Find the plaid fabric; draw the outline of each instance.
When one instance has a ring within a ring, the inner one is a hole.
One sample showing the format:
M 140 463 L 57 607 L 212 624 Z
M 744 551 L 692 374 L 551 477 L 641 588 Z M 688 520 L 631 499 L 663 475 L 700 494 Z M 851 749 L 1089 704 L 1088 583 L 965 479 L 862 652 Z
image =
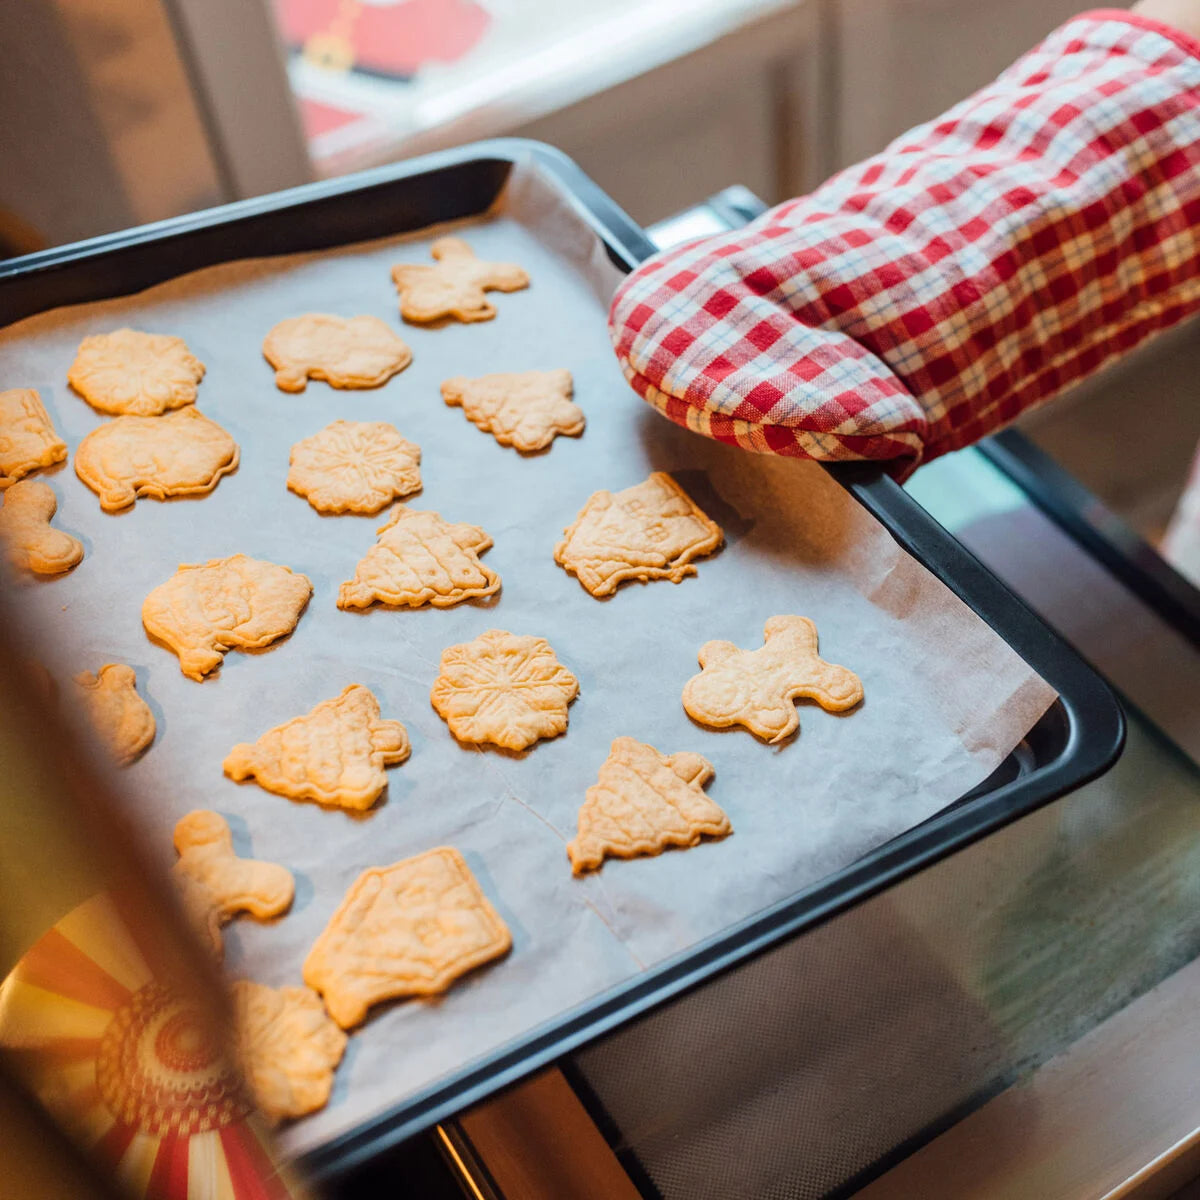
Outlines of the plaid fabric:
M 1179 32 L 1124 12 L 1094 12 L 1069 21 L 988 87 L 802 198 L 782 204 L 743 229 L 669 250 L 649 260 L 626 280 L 613 300 L 609 330 L 633 388 L 669 418 L 700 433 L 756 451 L 826 459 L 897 459 L 896 472 L 985 436 L 1200 308 L 1200 45 Z

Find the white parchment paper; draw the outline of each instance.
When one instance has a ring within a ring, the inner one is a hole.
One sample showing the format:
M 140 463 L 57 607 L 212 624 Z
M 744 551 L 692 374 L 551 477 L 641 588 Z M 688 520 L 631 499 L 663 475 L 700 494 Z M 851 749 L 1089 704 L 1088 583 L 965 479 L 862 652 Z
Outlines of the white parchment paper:
M 69 674 L 110 661 L 131 663 L 159 721 L 156 744 L 121 780 L 166 868 L 175 820 L 194 807 L 215 808 L 231 820 L 239 852 L 287 864 L 298 880 L 294 910 L 271 925 L 240 919 L 225 930 L 228 970 L 273 985 L 297 984 L 307 950 L 359 872 L 447 842 L 459 848 L 514 933 L 512 954 L 458 982 L 442 999 L 381 1005 L 351 1040 L 328 1107 L 282 1132 L 287 1149 L 309 1149 L 604 990 L 808 885 L 938 811 L 991 772 L 1053 700 L 1053 693 L 984 623 L 896 545 L 879 524 L 814 465 L 749 455 L 680 430 L 647 409 L 624 384 L 605 334 L 605 306 L 618 277 L 594 234 L 542 179 L 518 171 L 496 213 L 463 229 L 480 256 L 521 262 L 533 278 L 527 292 L 497 296 L 494 322 L 427 329 L 400 325 L 389 269 L 396 260 L 428 261 L 428 233 L 316 254 L 232 263 L 177 279 L 134 297 L 44 313 L 0 332 L 0 387 L 36 387 L 71 450 L 103 419 L 66 388 L 66 373 L 82 336 L 127 325 L 180 335 L 207 366 L 198 406 L 237 437 L 242 464 L 210 494 L 106 515 L 69 466 L 46 474 L 59 498 L 58 526 L 83 538 L 88 556 L 69 576 L 22 589 L 44 626 L 47 656 L 69 694 Z M 336 418 L 390 421 L 423 450 L 424 493 L 409 502 L 486 528 L 496 543 L 484 560 L 503 577 L 498 598 L 447 610 L 339 612 L 334 599 L 386 517 L 322 516 L 285 488 L 289 447 Z M 387 716 L 406 723 L 414 748 L 377 807 L 359 818 L 226 780 L 220 766 L 229 748 L 334 696 L 351 681 L 371 687 Z M 710 794 L 732 818 L 729 839 L 572 878 L 563 846 L 613 738 L 628 733 L 666 752 L 696 750 L 716 765 Z M 860 709 L 839 717 L 804 704 L 799 736 L 776 748 L 741 730 L 709 732 L 688 719 L 679 698 L 702 643 L 716 637 L 754 648 L 770 615 L 802 613 L 817 621 L 823 655 L 859 673 L 867 696 Z M 230 653 L 217 676 L 196 684 L 141 629 L 141 600 L 180 565 L 240 552 L 288 565 L 312 578 L 315 593 L 293 636 L 262 653 Z M 554 543 L 593 490 L 637 484 L 651 469 L 669 470 L 726 532 L 726 546 L 682 584 L 627 585 L 608 601 L 596 601 L 552 561 Z M 546 637 L 582 683 L 566 735 L 519 756 L 458 746 L 428 702 L 442 649 L 494 627 Z M 414 364 L 378 391 L 337 391 L 315 381 L 298 397 L 277 391 L 260 343 L 276 320 L 310 311 L 377 315 L 399 329 L 414 351 Z M 567 366 L 589 423 L 583 436 L 524 459 L 442 403 L 438 384 L 451 375 Z

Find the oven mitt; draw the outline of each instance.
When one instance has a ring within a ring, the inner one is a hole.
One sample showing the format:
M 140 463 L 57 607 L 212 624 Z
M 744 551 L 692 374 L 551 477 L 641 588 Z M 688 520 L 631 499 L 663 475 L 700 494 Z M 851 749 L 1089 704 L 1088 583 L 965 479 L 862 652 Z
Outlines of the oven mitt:
M 1068 22 L 983 90 L 807 195 L 782 204 L 742 229 L 671 249 L 648 260 L 622 284 L 611 307 L 610 331 L 624 371 L 637 392 L 672 420 L 702 434 L 756 451 L 828 460 L 881 459 L 900 477 L 924 460 L 974 442 L 1200 309 L 1200 42 L 1159 22 L 1115 11 L 1086 14 Z

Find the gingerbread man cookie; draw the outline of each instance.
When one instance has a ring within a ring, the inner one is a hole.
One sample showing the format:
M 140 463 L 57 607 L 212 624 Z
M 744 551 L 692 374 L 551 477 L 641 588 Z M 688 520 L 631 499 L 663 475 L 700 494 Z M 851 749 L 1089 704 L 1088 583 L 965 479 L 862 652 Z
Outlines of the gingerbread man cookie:
M 492 374 L 473 379 L 454 377 L 441 384 L 442 397 L 448 406 L 461 406 L 467 418 L 483 431 L 492 433 L 499 445 L 512 446 L 523 453 L 535 452 L 549 446 L 557 435 L 578 436 L 584 429 L 586 420 L 582 410 L 572 402 L 573 384 L 570 372 L 564 369 Z
M 326 314 L 309 314 L 283 320 L 272 328 L 263 343 L 263 354 L 276 371 L 275 380 L 278 389 L 291 393 L 304 392 L 309 378 L 325 381 L 338 389 L 366 389 L 380 386 L 412 362 L 410 347 L 377 318 L 372 316 L 344 317 Z
M 193 403 L 197 395 L 197 386 L 205 374 L 205 367 L 189 350 L 183 339 L 174 336 L 154 334 L 123 328 L 112 333 L 89 336 L 83 340 L 68 374 L 69 385 L 99 412 L 114 415 L 155 416 Z
M 683 708 L 696 720 L 719 729 L 740 724 L 767 742 L 779 742 L 797 729 L 800 723 L 793 699 L 812 698 L 826 711 L 839 712 L 852 708 L 863 699 L 863 689 L 858 676 L 843 667 L 826 662 L 818 656 L 818 637 L 815 625 L 809 618 L 783 615 L 770 618 L 764 627 L 764 646 L 747 652 L 726 641 L 709 641 L 699 651 L 700 672 L 689 680 L 682 692 Z
M 137 693 L 135 671 L 126 664 L 104 664 L 96 675 L 86 671 L 74 676 L 87 715 L 100 737 L 108 745 L 117 765 L 126 765 L 134 761 L 153 741 L 156 731 L 155 719 L 148 705 Z
M 207 810 L 196 810 L 183 817 L 175 827 L 174 842 L 179 858 L 173 869 L 187 913 L 218 956 L 224 951 L 219 929 L 238 913 L 245 912 L 261 921 L 281 915 L 291 906 L 294 894 L 294 882 L 290 871 L 277 864 L 238 857 L 234 852 L 232 835 L 227 822 L 217 813 Z
M 527 273 L 516 264 L 480 261 L 466 242 L 456 237 L 443 237 L 434 242 L 429 250 L 437 265 L 399 264 L 392 268 L 392 278 L 400 295 L 400 311 L 404 320 L 413 323 L 428 323 L 450 315 L 464 322 L 491 320 L 497 311 L 485 296 L 487 290 L 511 292 L 523 289 L 530 283 Z
M 66 460 L 67 445 L 56 432 L 37 391 L 30 389 L 0 390 L 0 491 L 32 472 Z
M 84 545 L 76 538 L 51 526 L 50 522 L 57 510 L 57 500 L 53 489 L 41 480 L 24 479 L 14 483 L 2 493 L 3 503 L 0 509 L 0 542 L 10 563 L 17 568 L 43 575 L 62 574 L 77 565 L 84 556 Z

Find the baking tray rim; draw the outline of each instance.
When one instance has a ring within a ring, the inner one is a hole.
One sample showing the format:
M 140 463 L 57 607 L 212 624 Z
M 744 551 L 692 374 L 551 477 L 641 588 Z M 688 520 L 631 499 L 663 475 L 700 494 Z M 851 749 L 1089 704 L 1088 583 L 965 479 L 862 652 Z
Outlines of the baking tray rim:
M 298 1165 L 318 1180 L 336 1176 L 610 1031 L 820 923 L 1105 772 L 1120 755 L 1126 728 L 1120 704 L 1109 685 L 998 579 L 875 463 L 827 464 L 828 472 L 882 523 L 894 540 L 965 602 L 1056 690 L 1067 737 L 1055 758 L 983 794 L 971 794 L 816 883 L 581 1004 L 297 1158 Z M 374 189 L 491 162 L 503 171 L 482 209 L 475 205 L 458 215 L 478 215 L 492 205 L 514 164 L 536 166 L 565 192 L 601 238 L 613 262 L 626 272 L 656 251 L 646 235 L 569 157 L 549 145 L 525 139 L 504 138 L 479 142 L 331 180 L 325 180 L 89 239 L 0 263 L 0 294 L 98 264 L 111 256 L 215 232 L 234 224 L 347 199 Z M 13 320 L 62 304 L 123 294 L 104 276 L 91 282 L 98 293 L 31 307 Z M 350 238 L 327 240 L 319 231 L 309 244 L 266 251 L 277 254 L 347 244 Z M 131 293 L 181 273 L 168 267 L 159 278 L 142 276 Z M 206 265 L 246 256 L 240 252 L 210 258 Z M 435 214 L 411 230 L 448 218 Z

